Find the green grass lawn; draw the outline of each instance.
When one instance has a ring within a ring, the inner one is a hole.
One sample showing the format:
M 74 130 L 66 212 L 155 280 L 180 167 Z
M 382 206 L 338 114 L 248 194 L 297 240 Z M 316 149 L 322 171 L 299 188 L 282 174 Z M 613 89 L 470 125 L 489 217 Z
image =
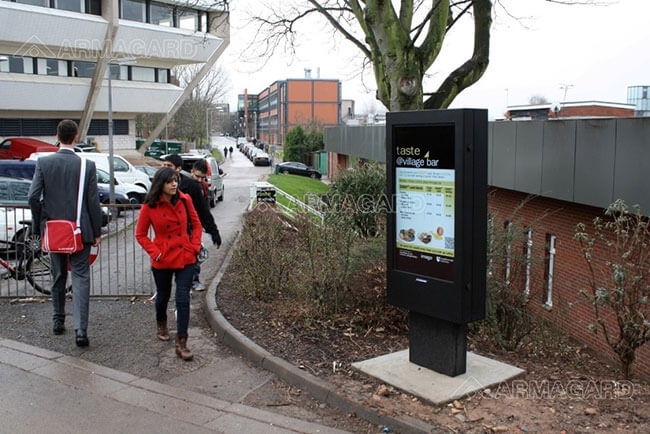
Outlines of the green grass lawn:
M 324 183 L 318 180 L 298 175 L 285 174 L 274 174 L 269 177 L 269 182 L 274 185 L 279 189 L 302 201 L 306 193 L 317 193 L 315 194 L 326 193 L 328 190 L 328 186 Z
M 270 176 L 268 182 L 274 185 L 281 190 L 301 201 L 306 202 L 305 195 L 311 193 L 319 194 L 327 192 L 328 186 L 321 181 L 298 175 L 285 174 L 275 174 Z M 296 209 L 296 206 L 280 195 L 276 195 L 277 202 L 292 209 Z

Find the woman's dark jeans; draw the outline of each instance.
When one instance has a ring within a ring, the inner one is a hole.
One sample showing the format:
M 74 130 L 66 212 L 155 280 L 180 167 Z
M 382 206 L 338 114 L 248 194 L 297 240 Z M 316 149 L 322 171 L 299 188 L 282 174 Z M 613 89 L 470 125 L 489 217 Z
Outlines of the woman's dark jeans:
M 181 337 L 186 336 L 188 327 L 190 311 L 190 292 L 194 271 L 194 264 L 190 264 L 181 269 L 152 269 L 157 291 L 155 302 L 157 321 L 166 321 L 167 317 L 166 311 L 171 292 L 172 282 L 172 278 L 175 274 L 176 288 L 175 302 L 177 313 L 177 335 Z

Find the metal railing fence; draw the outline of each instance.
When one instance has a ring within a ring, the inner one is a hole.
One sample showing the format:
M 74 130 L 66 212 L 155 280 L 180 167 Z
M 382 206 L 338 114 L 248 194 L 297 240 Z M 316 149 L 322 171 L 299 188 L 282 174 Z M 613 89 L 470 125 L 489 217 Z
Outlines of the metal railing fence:
M 105 219 L 110 215 L 110 220 L 102 228 L 102 238 L 97 259 L 91 267 L 91 296 L 120 296 L 151 295 L 155 291 L 155 287 L 150 267 L 150 258 L 137 242 L 135 238 L 135 227 L 141 205 L 102 205 Z M 50 287 L 49 255 L 40 251 L 40 240 L 31 238 L 31 214 L 25 205 L 0 205 L 0 298 L 23 298 L 48 296 Z M 70 275 L 66 285 L 70 287 Z

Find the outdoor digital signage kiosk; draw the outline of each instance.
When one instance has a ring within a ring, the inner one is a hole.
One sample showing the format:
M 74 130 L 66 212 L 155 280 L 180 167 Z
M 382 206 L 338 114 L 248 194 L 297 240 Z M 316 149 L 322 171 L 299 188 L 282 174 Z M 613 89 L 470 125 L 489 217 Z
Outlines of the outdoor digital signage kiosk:
M 388 218 L 387 251 L 387 288 L 388 302 L 409 310 L 409 358 L 411 362 L 454 377 L 466 371 L 466 323 L 484 318 L 485 311 L 487 197 L 487 110 L 460 109 L 456 110 L 433 110 L 387 113 L 386 128 L 387 170 L 387 191 L 392 202 Z

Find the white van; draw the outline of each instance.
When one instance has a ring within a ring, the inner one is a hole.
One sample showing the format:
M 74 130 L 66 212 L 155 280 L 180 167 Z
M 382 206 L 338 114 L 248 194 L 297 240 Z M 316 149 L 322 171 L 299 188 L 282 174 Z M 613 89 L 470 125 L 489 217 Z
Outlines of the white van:
M 115 178 L 118 182 L 123 183 L 133 184 L 141 187 L 148 191 L 151 186 L 151 182 L 146 174 L 138 170 L 125 159 L 118 155 L 113 155 L 114 173 Z M 110 174 L 109 161 L 109 153 L 79 152 L 78 156 L 94 161 L 97 168 L 101 169 Z M 30 155 L 29 160 L 35 160 L 42 155 L 48 155 L 49 153 L 38 152 Z

